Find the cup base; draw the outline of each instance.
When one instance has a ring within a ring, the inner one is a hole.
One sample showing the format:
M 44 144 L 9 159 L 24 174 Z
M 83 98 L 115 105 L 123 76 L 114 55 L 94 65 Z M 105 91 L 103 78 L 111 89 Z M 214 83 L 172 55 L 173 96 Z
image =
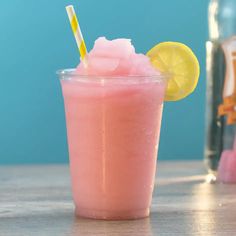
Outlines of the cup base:
M 80 208 L 76 208 L 75 211 L 75 215 L 78 217 L 93 219 L 108 220 L 131 220 L 143 218 L 148 217 L 150 213 L 149 209 L 134 210 L 124 211 L 116 211 L 98 210 L 84 209 Z

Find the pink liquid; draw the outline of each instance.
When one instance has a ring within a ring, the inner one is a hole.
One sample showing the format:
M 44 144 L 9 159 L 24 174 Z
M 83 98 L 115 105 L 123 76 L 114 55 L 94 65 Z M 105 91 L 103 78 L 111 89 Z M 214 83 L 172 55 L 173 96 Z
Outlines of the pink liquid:
M 87 77 L 87 81 L 65 80 L 61 80 L 64 98 L 68 137 L 73 197 L 76 208 L 76 214 L 84 217 L 104 219 L 130 219 L 148 216 L 154 184 L 157 154 L 162 113 L 165 86 L 164 82 L 156 81 L 152 78 L 145 82 L 138 82 L 136 78 L 129 82 L 122 83 L 117 79 L 114 81 L 99 82 Z M 120 81 L 125 80 L 125 78 L 120 78 Z
M 221 155 L 221 156 L 218 169 L 218 179 L 220 182 L 227 183 L 236 183 L 236 151 L 234 150 L 224 150 Z

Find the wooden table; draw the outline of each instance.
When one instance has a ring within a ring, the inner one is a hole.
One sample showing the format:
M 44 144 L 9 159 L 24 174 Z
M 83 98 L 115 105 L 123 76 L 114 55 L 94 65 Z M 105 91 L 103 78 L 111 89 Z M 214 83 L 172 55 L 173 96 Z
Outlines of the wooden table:
M 196 235 L 203 236 L 222 235 L 232 236 L 236 235 L 236 185 L 208 184 L 204 182 L 205 176 L 205 171 L 201 162 L 195 161 L 181 161 L 177 162 L 159 162 L 156 189 L 155 189 L 151 213 L 150 217 L 145 219 L 129 221 L 101 221 L 75 218 L 73 214 L 73 206 L 70 188 L 69 170 L 67 165 L 11 166 L 4 166 L 0 167 L 0 236 L 77 236 L 81 235 L 86 236 L 100 235 L 98 236 L 131 236 L 182 235 Z

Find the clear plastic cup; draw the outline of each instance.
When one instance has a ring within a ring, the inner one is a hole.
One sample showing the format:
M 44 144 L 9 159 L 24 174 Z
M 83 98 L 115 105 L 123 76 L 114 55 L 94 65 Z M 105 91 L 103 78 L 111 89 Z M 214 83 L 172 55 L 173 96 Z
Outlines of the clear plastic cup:
M 166 84 L 165 76 L 120 76 L 112 77 L 79 75 L 73 70 L 63 70 L 58 72 L 63 92 L 65 109 L 70 162 L 73 197 L 76 209 L 76 215 L 89 218 L 104 219 L 134 219 L 148 216 L 154 185 L 157 155 L 163 107 L 163 102 Z

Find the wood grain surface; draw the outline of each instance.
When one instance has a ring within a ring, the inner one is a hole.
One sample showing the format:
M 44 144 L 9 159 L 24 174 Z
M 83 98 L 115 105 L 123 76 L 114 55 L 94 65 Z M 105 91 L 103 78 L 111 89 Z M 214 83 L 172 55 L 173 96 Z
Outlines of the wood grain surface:
M 156 183 L 150 217 L 144 219 L 128 221 L 104 221 L 83 219 L 75 218 L 73 213 L 74 209 L 71 196 L 69 173 L 69 169 L 67 165 L 11 166 L 0 166 L 0 236 L 81 236 L 79 235 L 88 236 L 96 235 L 103 236 L 149 236 L 164 235 L 177 236 L 191 235 L 208 236 L 216 235 L 223 236 L 232 236 L 236 235 L 236 185 L 209 184 L 205 182 L 205 171 L 201 161 L 180 161 L 178 162 L 159 162 Z

